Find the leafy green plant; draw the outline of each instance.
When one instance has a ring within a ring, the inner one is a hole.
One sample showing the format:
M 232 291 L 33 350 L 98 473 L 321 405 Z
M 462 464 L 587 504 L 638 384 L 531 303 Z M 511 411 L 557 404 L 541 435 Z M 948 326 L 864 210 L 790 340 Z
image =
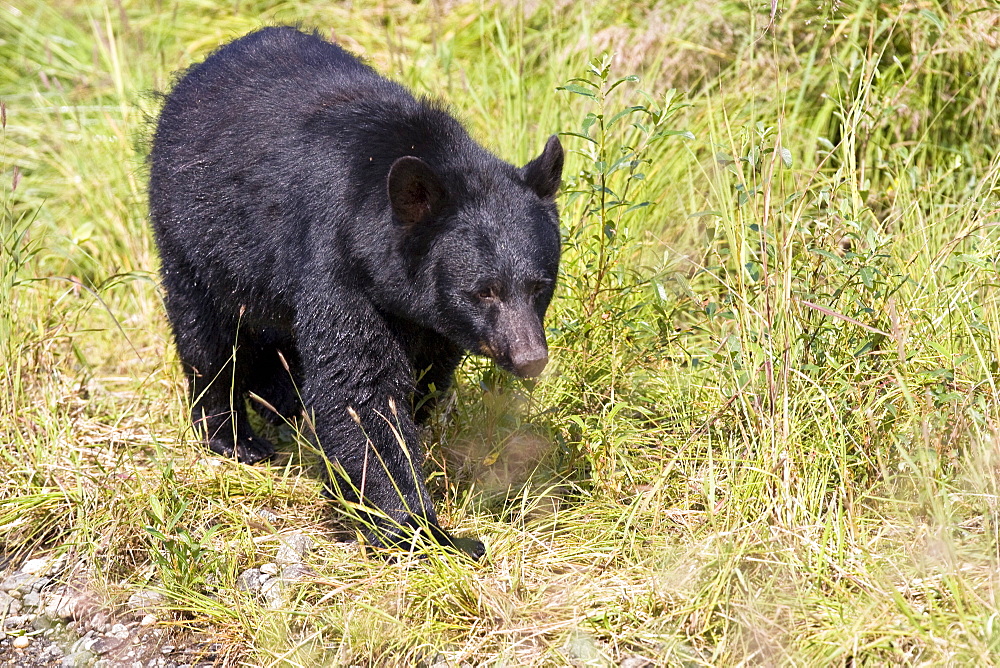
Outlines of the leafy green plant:
M 212 539 L 219 530 L 219 524 L 196 531 L 189 525 L 196 513 L 190 501 L 182 495 L 183 484 L 176 476 L 173 462 L 167 461 L 163 464 L 161 494 L 148 494 L 148 507 L 143 510 L 147 523 L 144 529 L 150 543 L 149 555 L 156 567 L 159 580 L 166 591 L 184 596 L 201 593 L 208 581 L 207 576 L 212 570 L 215 551 L 210 547 Z
M 639 80 L 635 74 L 616 79 L 612 75 L 613 58 L 607 55 L 590 63 L 586 76 L 572 79 L 559 89 L 586 98 L 594 109 L 587 112 L 579 130 L 561 133 L 582 141 L 580 148 L 573 149 L 583 160 L 583 167 L 576 175 L 568 175 L 565 188 L 567 216 L 570 220 L 566 234 L 566 266 L 564 273 L 569 310 L 579 314 L 580 339 L 586 343 L 595 329 L 594 316 L 600 316 L 602 309 L 613 308 L 617 299 L 649 286 L 649 280 L 629 264 L 639 256 L 634 231 L 628 224 L 638 219 L 635 214 L 653 203 L 644 198 L 647 170 L 655 167 L 650 156 L 656 144 L 670 137 L 694 138 L 690 132 L 672 129 L 674 118 L 686 105 L 676 91 L 670 90 L 658 101 L 640 90 L 636 95 L 638 104 L 620 104 L 617 98 Z
M 616 77 L 613 73 L 614 57 L 606 55 L 589 63 L 585 76 L 574 78 L 558 88 L 589 107 L 578 130 L 561 133 L 568 139 L 581 167 L 576 173 L 567 174 L 564 187 L 566 228 L 558 314 L 552 345 L 563 349 L 563 366 L 571 375 L 564 407 L 574 406 L 570 413 L 570 440 L 585 444 L 593 437 L 598 443 L 583 446 L 583 459 L 598 485 L 613 485 L 629 430 L 616 436 L 616 415 L 623 410 L 642 411 L 641 406 L 629 405 L 641 394 L 633 376 L 638 369 L 656 362 L 649 355 L 661 345 L 660 330 L 650 324 L 661 319 L 660 301 L 653 292 L 655 269 L 641 267 L 640 222 L 655 206 L 647 187 L 649 172 L 659 169 L 653 158 L 664 141 L 694 138 L 689 131 L 675 129 L 678 114 L 688 106 L 674 89 L 657 99 L 636 88 L 638 76 Z

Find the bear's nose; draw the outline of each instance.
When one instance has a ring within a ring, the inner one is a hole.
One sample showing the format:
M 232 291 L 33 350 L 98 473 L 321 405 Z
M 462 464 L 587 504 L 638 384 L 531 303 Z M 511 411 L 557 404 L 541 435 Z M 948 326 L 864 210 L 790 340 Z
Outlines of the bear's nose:
M 547 364 L 548 360 L 547 351 L 543 348 L 534 348 L 523 351 L 516 352 L 512 357 L 512 362 L 518 376 L 525 378 L 530 378 L 537 377 L 543 370 Z

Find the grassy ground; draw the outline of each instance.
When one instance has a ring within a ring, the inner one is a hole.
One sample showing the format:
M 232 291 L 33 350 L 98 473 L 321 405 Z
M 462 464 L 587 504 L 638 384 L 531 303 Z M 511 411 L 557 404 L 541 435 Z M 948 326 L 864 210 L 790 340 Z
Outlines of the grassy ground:
M 95 585 L 114 603 L 148 586 L 168 593 L 172 623 L 210 631 L 232 646 L 231 656 L 254 665 L 462 665 L 609 665 L 642 656 L 659 665 L 985 665 L 1000 656 L 1000 449 L 998 263 L 1000 259 L 1000 12 L 988 2 L 663 2 L 356 2 L 1 0 L 0 5 L 0 203 L 0 549 L 11 557 L 53 548 L 87 559 Z M 572 150 L 564 196 L 565 271 L 549 322 L 553 360 L 544 378 L 530 388 L 473 359 L 463 365 L 456 393 L 428 430 L 433 488 L 445 523 L 483 538 L 491 554 L 482 566 L 442 558 L 390 565 L 343 541 L 336 509 L 321 500 L 317 459 L 293 432 L 279 433 L 285 454 L 269 466 L 242 467 L 206 455 L 189 431 L 181 375 L 157 291 L 155 250 L 146 224 L 144 138 L 170 76 L 221 43 L 263 24 L 291 22 L 319 27 L 417 91 L 445 99 L 483 142 L 511 161 L 524 162 L 557 130 Z M 317 539 L 307 562 L 318 575 L 276 614 L 234 588 L 237 573 L 273 559 L 280 535 L 298 529 Z

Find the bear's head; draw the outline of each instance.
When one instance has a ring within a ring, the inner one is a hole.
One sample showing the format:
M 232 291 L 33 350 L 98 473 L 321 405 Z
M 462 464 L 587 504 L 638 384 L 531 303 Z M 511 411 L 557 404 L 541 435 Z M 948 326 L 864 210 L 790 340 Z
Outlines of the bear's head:
M 537 377 L 548 363 L 548 353 L 542 321 L 554 291 L 560 256 L 559 221 L 554 199 L 560 185 L 564 153 L 557 136 L 552 136 L 539 156 L 519 169 L 489 156 L 445 178 L 423 160 L 409 155 L 393 162 L 388 177 L 388 193 L 394 219 L 403 229 L 408 254 L 415 259 L 412 276 L 424 298 L 421 320 L 465 350 L 489 356 L 503 368 L 521 377 Z

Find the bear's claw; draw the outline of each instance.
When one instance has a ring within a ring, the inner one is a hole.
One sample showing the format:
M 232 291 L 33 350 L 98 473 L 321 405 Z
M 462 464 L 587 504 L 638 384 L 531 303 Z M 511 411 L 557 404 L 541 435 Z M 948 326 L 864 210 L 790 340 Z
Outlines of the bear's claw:
M 239 463 L 251 465 L 270 458 L 275 454 L 275 448 L 269 441 L 258 436 L 238 440 L 234 446 L 232 439 L 216 438 L 210 439 L 208 443 L 210 449 L 217 454 L 229 458 L 235 458 Z

